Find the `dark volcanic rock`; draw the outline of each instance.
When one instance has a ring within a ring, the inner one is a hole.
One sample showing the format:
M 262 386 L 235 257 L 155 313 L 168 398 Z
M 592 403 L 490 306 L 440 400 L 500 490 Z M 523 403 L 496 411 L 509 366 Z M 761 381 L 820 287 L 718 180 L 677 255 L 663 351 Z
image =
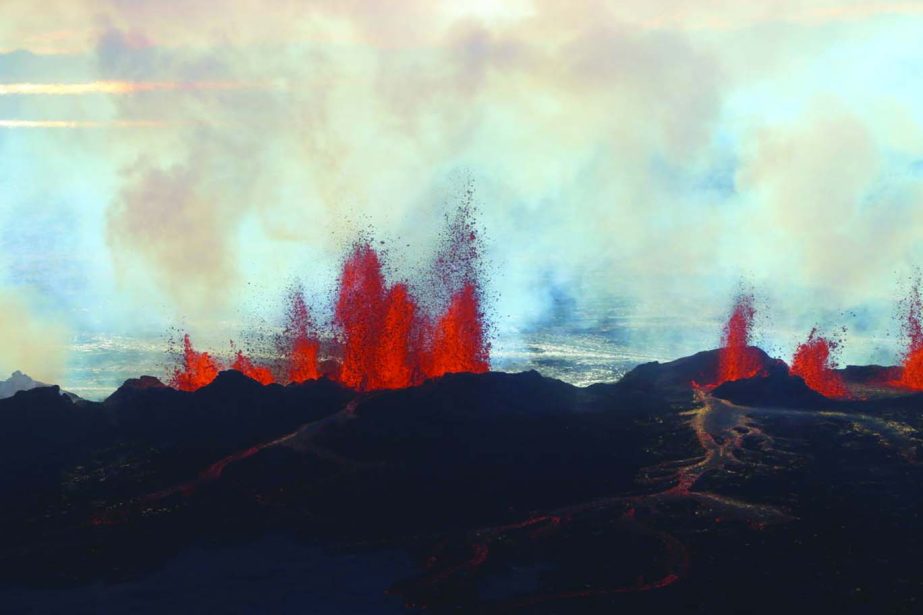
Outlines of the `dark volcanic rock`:
M 773 370 L 768 376 L 745 379 L 723 383 L 712 391 L 712 395 L 739 405 L 763 407 L 805 408 L 816 409 L 838 403 L 810 389 L 800 377 L 790 375 L 787 371 Z
M 266 484 L 294 499 L 286 507 L 311 510 L 329 534 L 356 536 L 372 532 L 393 534 L 507 518 L 512 512 L 603 496 L 613 488 L 630 489 L 641 466 L 656 460 L 633 435 L 633 425 L 645 412 L 643 406 L 621 404 L 617 396 L 588 395 L 582 389 L 532 372 L 519 373 L 451 374 L 408 389 L 372 392 L 356 399 L 346 412 L 306 428 L 283 447 L 267 450 L 228 469 L 225 477 L 243 491 L 261 491 Z
M 863 366 L 849 365 L 842 369 L 836 370 L 843 378 L 847 382 L 861 384 L 883 384 L 900 378 L 901 374 L 901 367 L 897 366 L 889 366 L 871 365 Z
M 222 372 L 213 383 L 194 393 L 178 392 L 149 377 L 129 380 L 104 402 L 73 401 L 60 393 L 59 387 L 44 387 L 21 392 L 0 402 L 0 487 L 30 489 L 39 484 L 56 486 L 68 469 L 79 465 L 85 468 L 120 466 L 119 475 L 136 490 L 160 486 L 167 481 L 189 478 L 220 457 L 291 432 L 303 424 L 339 411 L 355 393 L 325 379 L 297 385 L 264 387 L 235 371 Z M 144 473 L 146 482 L 139 482 L 127 468 Z
M 176 392 L 151 377 L 128 381 L 104 403 L 72 403 L 52 389 L 30 391 L 0 402 L 0 524 L 0 603 L 8 610 L 126 612 L 267 611 L 266 595 L 299 597 L 274 609 L 283 612 L 360 612 L 343 602 L 321 603 L 307 592 L 290 593 L 300 577 L 277 570 L 303 570 L 349 592 L 416 605 L 435 613 L 790 612 L 913 612 L 919 597 L 920 508 L 921 396 L 839 402 L 834 413 L 813 411 L 832 404 L 786 373 L 785 364 L 765 357 L 766 377 L 725 383 L 711 393 L 740 405 L 693 397 L 690 383 L 712 380 L 718 353 L 711 351 L 668 363 L 640 366 L 619 383 L 579 388 L 533 373 L 452 374 L 413 388 L 359 394 L 326 380 L 286 386 L 262 386 L 238 373 L 224 372 L 211 385 L 193 393 Z M 336 550 L 361 559 L 382 548 L 400 554 L 406 565 L 345 572 L 322 559 Z M 26 583 L 41 588 L 42 602 L 21 591 Z M 206 568 L 213 578 L 205 593 L 200 578 Z M 254 547 L 271 567 L 254 564 Z
M 32 491 L 40 490 L 57 479 L 61 468 L 79 457 L 79 452 L 94 443 L 105 428 L 103 418 L 93 404 L 81 401 L 76 403 L 61 393 L 58 386 L 50 386 L 20 391 L 11 397 L 0 401 L 0 469 L 0 490 L 13 495 L 17 490 Z
M 106 399 L 108 400 L 118 399 L 119 394 L 125 394 L 134 391 L 142 391 L 154 389 L 165 389 L 169 388 L 159 379 L 152 376 L 144 375 L 137 378 L 131 378 L 125 381 L 122 386 Z
M 619 387 L 661 397 L 685 399 L 689 397 L 693 384 L 706 385 L 716 382 L 720 349 L 713 349 L 665 363 L 653 362 L 642 364 L 630 371 L 617 383 Z M 769 374 L 788 374 L 788 369 L 785 363 L 768 355 L 759 347 L 749 347 L 757 355 L 764 369 Z
M 517 415 L 530 417 L 566 414 L 580 410 L 579 388 L 555 379 L 543 377 L 536 370 L 518 373 L 490 372 L 483 374 L 458 373 L 427 381 L 421 386 L 391 391 L 384 391 L 364 396 L 353 413 L 359 416 L 371 416 L 384 412 L 390 418 L 394 418 L 389 413 L 396 411 L 402 414 L 414 411 L 429 416 L 437 410 L 440 416 L 458 415 L 479 416 Z

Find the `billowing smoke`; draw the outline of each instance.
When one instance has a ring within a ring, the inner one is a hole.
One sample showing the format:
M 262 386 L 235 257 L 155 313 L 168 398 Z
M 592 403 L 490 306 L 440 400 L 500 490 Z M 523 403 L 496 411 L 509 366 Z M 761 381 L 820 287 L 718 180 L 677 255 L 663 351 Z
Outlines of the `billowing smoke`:
M 919 207 L 922 99 L 903 67 L 920 55 L 913 26 L 920 12 L 902 3 L 787 2 L 768 8 L 758 3 L 597 2 L 429 3 L 420 1 L 320 3 L 236 1 L 219 10 L 207 1 L 127 2 L 54 2 L 40 21 L 28 2 L 4 5 L 0 40 L 34 52 L 0 57 L 3 69 L 20 81 L 143 83 L 110 93 L 9 94 L 0 99 L 11 120 L 60 119 L 122 123 L 110 130 L 77 128 L 17 140 L 0 138 L 4 169 L 34 175 L 29 201 L 56 208 L 90 179 L 94 188 L 78 191 L 88 245 L 102 256 L 88 282 L 107 323 L 176 322 L 224 340 L 237 334 L 250 312 L 269 314 L 294 279 L 313 289 L 332 289 L 345 249 L 361 230 L 402 248 L 390 283 L 432 259 L 444 213 L 458 202 L 459 185 L 474 182 L 486 240 L 484 260 L 494 268 L 484 295 L 495 301 L 498 353 L 524 332 L 561 321 L 561 305 L 586 328 L 623 331 L 621 341 L 648 358 L 666 358 L 717 344 L 724 310 L 742 276 L 757 288 L 773 316 L 766 342 L 787 357 L 813 324 L 852 327 L 843 361 L 894 361 L 896 349 L 885 339 L 899 276 L 923 256 L 915 238 L 923 216 Z M 333 307 L 321 297 L 315 312 L 329 317 Z M 17 159 L 44 162 L 16 168 Z

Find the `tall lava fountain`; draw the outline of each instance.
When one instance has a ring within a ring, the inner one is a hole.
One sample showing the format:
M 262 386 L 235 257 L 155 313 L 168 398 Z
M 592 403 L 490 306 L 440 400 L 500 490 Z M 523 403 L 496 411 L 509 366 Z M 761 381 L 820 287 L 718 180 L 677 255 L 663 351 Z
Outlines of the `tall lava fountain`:
M 406 281 L 387 282 L 381 256 L 368 240 L 357 240 L 345 258 L 339 278 L 331 329 L 326 337 L 334 341 L 336 369 L 324 374 L 351 388 L 362 391 L 408 387 L 448 373 L 489 371 L 490 349 L 482 304 L 479 259 L 479 241 L 469 206 L 463 206 L 448 222 L 442 245 L 433 264 L 431 276 L 414 287 Z M 239 350 L 230 366 L 263 384 L 299 382 L 318 378 L 321 374 L 319 363 L 321 337 L 315 330 L 303 292 L 299 289 L 290 293 L 287 321 L 279 342 L 274 366 L 259 365 Z M 222 368 L 222 364 L 209 354 L 195 351 L 187 333 L 181 365 L 175 370 L 171 383 L 176 388 L 188 391 L 195 390 L 211 382 Z M 430 291 L 421 298 L 412 292 L 412 287 Z
M 724 326 L 718 360 L 718 369 L 716 385 L 730 381 L 743 379 L 766 374 L 758 351 L 749 345 L 755 315 L 754 298 L 751 293 L 741 293 L 736 297 L 734 306 L 727 322 Z

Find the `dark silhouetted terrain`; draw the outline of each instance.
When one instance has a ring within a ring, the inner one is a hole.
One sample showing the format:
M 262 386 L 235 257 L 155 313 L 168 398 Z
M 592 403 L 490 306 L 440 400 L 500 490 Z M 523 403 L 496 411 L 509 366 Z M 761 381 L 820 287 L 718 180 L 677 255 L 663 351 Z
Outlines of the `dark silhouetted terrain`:
M 760 354 L 767 376 L 730 382 L 709 391 L 700 386 L 715 379 L 716 350 L 669 362 L 641 365 L 617 383 L 578 388 L 533 372 L 448 375 L 412 388 L 359 394 L 326 380 L 264 387 L 236 372 L 224 372 L 210 385 L 193 393 L 175 392 L 150 376 L 129 381 L 103 403 L 73 401 L 53 387 L 32 389 L 0 402 L 0 485 L 3 495 L 0 544 L 0 603 L 16 612 L 196 612 L 395 613 L 424 607 L 433 612 L 497 613 L 730 612 L 916 612 L 921 594 L 919 554 L 923 545 L 923 473 L 920 466 L 923 396 L 897 393 L 866 400 L 831 401 L 810 390 L 780 362 Z M 842 370 L 858 386 L 878 382 L 868 367 Z

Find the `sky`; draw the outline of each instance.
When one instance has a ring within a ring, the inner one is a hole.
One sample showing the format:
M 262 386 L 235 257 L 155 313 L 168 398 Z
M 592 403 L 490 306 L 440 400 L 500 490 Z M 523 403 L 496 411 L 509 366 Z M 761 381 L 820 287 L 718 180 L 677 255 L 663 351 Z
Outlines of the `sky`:
M 588 352 L 606 361 L 605 339 L 618 343 L 622 360 L 667 359 L 715 345 L 735 291 L 752 287 L 760 305 L 759 341 L 786 360 L 815 324 L 823 331 L 845 332 L 842 362 L 894 362 L 901 349 L 894 309 L 923 258 L 923 45 L 923 3 L 890 1 L 751 2 L 654 0 L 613 2 L 525 1 L 373 1 L 53 0 L 0 2 L 0 374 L 21 368 L 37 378 L 102 391 L 161 356 L 169 331 L 188 330 L 206 347 L 222 348 L 248 328 L 277 321 L 285 287 L 302 280 L 322 312 L 347 244 L 362 230 L 392 244 L 393 276 L 406 276 L 433 253 L 442 219 L 472 184 L 484 238 L 495 351 L 500 368 L 534 352 L 540 338 L 559 349 L 581 336 L 602 333 Z

